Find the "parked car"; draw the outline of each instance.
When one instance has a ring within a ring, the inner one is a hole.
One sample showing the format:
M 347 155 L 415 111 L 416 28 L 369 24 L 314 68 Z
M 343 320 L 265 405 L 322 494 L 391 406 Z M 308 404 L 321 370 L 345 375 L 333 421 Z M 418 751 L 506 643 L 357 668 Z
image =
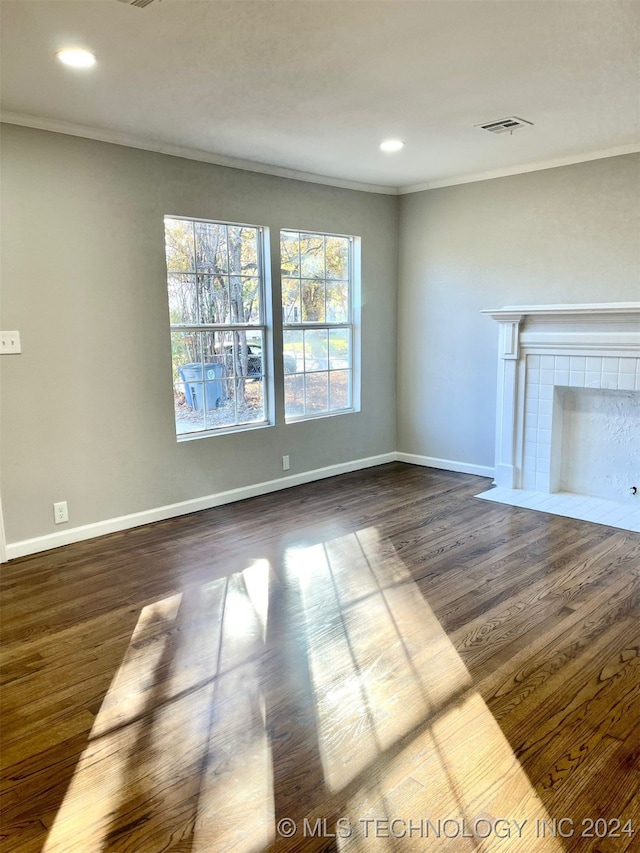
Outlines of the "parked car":
M 260 344 L 251 343 L 247 345 L 248 352 L 247 367 L 247 376 L 258 376 L 262 375 L 262 348 Z M 295 373 L 297 369 L 297 360 L 294 356 L 285 354 L 283 357 L 285 373 Z M 229 374 L 233 374 L 233 349 L 232 345 L 226 345 L 225 349 L 227 368 Z

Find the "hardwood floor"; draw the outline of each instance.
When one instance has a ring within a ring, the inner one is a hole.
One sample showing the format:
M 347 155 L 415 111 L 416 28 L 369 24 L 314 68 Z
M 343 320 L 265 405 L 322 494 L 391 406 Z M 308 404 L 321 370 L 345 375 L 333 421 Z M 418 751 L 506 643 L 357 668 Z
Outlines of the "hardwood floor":
M 640 535 L 472 498 L 489 484 L 480 478 L 395 463 L 24 558 L 2 567 L 2 850 L 14 853 L 241 853 L 287 851 L 570 851 L 631 853 L 640 849 Z

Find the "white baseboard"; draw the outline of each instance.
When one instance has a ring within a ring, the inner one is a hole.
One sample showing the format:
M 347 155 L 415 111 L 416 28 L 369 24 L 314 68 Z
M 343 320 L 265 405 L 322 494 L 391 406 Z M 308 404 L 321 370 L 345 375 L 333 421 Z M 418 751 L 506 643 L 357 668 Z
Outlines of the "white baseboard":
M 9 560 L 116 532 L 265 494 L 330 477 L 396 461 L 422 466 L 493 478 L 494 468 L 400 452 L 391 452 L 385 454 L 354 460 L 222 492 L 68 529 L 38 537 L 5 544 L 5 559 Z
M 415 465 L 480 476 L 493 478 L 495 470 L 491 467 L 456 461 L 400 452 L 395 453 L 395 460 Z
M 395 461 L 398 457 L 395 452 L 388 453 L 329 466 L 218 493 L 188 500 L 69 529 L 42 536 L 6 544 L 6 560 L 12 559 L 115 532 L 257 496 L 318 480 Z

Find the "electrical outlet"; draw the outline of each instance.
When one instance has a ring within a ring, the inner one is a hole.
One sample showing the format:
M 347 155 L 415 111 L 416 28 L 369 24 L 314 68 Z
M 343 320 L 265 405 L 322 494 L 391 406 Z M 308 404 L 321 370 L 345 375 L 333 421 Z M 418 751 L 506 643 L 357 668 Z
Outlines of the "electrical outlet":
M 286 471 L 290 469 L 290 459 L 289 455 L 284 455 L 282 458 L 282 467 L 283 471 Z
M 0 354 L 17 354 L 21 353 L 20 333 L 17 331 L 4 331 L 0 333 Z
M 53 504 L 54 516 L 54 522 L 57 524 L 68 522 L 68 507 L 66 501 L 62 501 L 60 502 L 56 502 Z

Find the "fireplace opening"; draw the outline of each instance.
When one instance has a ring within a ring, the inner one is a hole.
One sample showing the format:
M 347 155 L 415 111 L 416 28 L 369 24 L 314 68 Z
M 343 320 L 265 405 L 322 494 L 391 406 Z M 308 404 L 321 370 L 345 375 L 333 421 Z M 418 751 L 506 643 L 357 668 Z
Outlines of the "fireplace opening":
M 638 478 L 640 447 L 640 395 L 636 392 L 605 389 L 565 387 L 556 387 L 554 398 L 553 432 L 551 446 L 551 491 L 587 495 L 621 503 L 640 504 L 632 489 Z

